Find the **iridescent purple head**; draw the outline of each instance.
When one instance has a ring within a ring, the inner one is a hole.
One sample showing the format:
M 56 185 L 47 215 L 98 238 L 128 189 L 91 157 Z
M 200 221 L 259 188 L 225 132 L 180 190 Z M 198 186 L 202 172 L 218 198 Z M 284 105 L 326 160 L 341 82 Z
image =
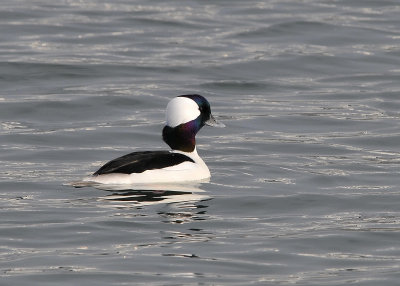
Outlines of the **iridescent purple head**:
M 212 115 L 210 105 L 206 98 L 197 94 L 192 94 L 188 95 L 182 95 L 173 99 L 168 103 L 166 113 L 166 125 L 163 130 L 163 140 L 173 149 L 188 152 L 192 152 L 195 147 L 195 136 L 200 129 L 205 125 L 223 127 L 224 125 L 216 121 Z

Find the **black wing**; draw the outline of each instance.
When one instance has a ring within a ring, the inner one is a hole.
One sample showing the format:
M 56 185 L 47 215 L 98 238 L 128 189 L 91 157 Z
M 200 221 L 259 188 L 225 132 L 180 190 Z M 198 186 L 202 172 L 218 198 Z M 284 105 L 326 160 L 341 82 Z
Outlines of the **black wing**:
M 172 153 L 168 151 L 143 151 L 141 152 L 134 152 L 115 159 L 110 161 L 104 165 L 97 171 L 92 175 L 98 175 L 114 173 L 121 173 L 126 174 L 137 173 L 141 173 L 147 170 L 163 168 L 176 165 L 186 161 L 195 163 L 191 158 L 185 155 L 178 153 Z

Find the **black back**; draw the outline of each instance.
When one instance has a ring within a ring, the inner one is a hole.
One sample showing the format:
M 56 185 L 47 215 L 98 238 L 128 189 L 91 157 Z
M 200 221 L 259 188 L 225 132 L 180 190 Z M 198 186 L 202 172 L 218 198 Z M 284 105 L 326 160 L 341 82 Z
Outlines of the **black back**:
M 168 151 L 144 151 L 140 152 L 134 152 L 115 159 L 110 161 L 104 165 L 97 171 L 92 175 L 99 175 L 115 173 L 121 173 L 125 174 L 136 173 L 141 173 L 148 170 L 163 168 L 172 166 L 177 165 L 186 161 L 195 163 L 191 158 L 185 155 L 178 153 L 172 153 Z

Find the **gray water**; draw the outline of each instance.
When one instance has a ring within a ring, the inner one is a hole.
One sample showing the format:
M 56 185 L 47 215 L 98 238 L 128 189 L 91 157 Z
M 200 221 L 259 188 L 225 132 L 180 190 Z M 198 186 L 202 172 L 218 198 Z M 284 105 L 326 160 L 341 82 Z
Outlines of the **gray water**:
M 3 0 L 0 11 L 0 285 L 374 285 L 399 285 L 400 273 L 400 149 L 400 2 L 392 0 L 280 1 L 194 1 L 16 0 Z M 227 125 L 224 129 L 203 128 L 197 136 L 199 153 L 209 166 L 212 176 L 210 182 L 181 189 L 146 191 L 131 190 L 117 191 L 72 187 L 68 184 L 93 172 L 106 161 L 133 151 L 168 148 L 161 140 L 165 106 L 172 97 L 188 93 L 199 93 L 207 97 L 217 118 Z

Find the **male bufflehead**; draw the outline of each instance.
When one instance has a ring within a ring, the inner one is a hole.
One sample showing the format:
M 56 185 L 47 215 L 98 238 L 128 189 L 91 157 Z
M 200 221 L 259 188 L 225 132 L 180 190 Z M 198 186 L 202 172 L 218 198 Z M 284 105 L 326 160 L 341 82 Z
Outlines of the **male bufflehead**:
M 171 147 L 171 151 L 148 151 L 134 152 L 115 159 L 110 161 L 104 165 L 91 176 L 84 180 L 88 182 L 117 185 L 122 184 L 130 184 L 176 183 L 188 181 L 201 181 L 210 177 L 210 172 L 208 168 L 197 152 L 195 142 L 195 134 L 205 125 L 223 127 L 224 125 L 216 121 L 212 115 L 209 102 L 202 95 L 195 94 L 177 96 L 169 102 L 166 109 L 166 125 L 162 131 L 163 140 Z

